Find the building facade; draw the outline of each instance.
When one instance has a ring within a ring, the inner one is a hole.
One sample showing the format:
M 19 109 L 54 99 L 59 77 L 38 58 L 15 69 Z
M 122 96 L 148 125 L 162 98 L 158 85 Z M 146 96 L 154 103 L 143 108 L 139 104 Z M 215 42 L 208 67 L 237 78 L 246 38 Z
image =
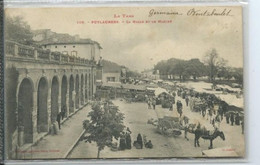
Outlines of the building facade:
M 46 43 L 41 46 L 43 49 L 52 51 L 53 52 L 60 52 L 63 54 L 71 56 L 89 59 L 97 61 L 100 57 L 100 49 L 102 49 L 99 45 L 99 44 L 95 42 L 90 40 L 85 40 L 87 41 L 73 42 L 66 42 L 50 43 Z
M 6 157 L 18 158 L 22 155 L 17 151 L 29 149 L 27 147 L 35 143 L 46 134 L 50 133 L 55 123 L 56 123 L 57 116 L 61 111 L 66 119 L 86 104 L 92 98 L 96 91 L 95 78 L 96 80 L 96 63 L 94 60 L 71 56 L 57 52 L 53 52 L 49 50 L 41 49 L 23 45 L 13 42 L 5 41 L 5 72 L 6 76 L 5 80 L 6 88 L 5 86 L 6 118 L 6 136 L 7 134 L 6 143 Z
M 102 82 L 120 82 L 121 74 L 120 72 L 106 72 L 104 71 L 102 75 Z

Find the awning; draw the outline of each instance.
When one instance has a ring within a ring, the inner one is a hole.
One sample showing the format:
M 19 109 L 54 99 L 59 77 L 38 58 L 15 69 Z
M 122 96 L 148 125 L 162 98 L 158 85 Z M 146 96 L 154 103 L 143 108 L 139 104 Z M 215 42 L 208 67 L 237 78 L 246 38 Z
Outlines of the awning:
M 157 87 L 159 88 L 155 88 L 155 95 L 157 96 L 163 93 L 167 93 L 168 94 L 167 90 L 163 88 Z

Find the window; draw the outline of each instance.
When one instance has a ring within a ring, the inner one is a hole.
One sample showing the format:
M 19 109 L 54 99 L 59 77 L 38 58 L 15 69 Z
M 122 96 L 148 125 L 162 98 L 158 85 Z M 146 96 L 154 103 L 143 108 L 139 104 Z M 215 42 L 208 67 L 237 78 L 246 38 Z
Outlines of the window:
M 54 47 L 57 48 L 57 46 Z
M 62 54 L 67 55 L 68 55 L 68 51 L 63 51 Z
M 63 47 L 66 48 L 66 46 Z
M 107 77 L 107 82 L 115 82 L 115 77 Z
M 72 47 L 75 48 L 75 46 Z
M 73 56 L 77 56 L 77 51 L 72 51 L 71 54 Z
M 47 45 L 44 45 L 44 48 L 47 48 Z

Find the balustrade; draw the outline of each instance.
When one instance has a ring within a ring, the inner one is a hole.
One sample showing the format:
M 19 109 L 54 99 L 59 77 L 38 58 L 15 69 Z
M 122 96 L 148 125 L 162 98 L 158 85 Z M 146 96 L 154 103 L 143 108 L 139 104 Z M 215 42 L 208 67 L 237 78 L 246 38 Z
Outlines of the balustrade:
M 18 50 L 18 55 L 20 56 L 34 58 L 34 49 L 30 47 L 24 46 L 19 45 Z
M 37 52 L 37 58 L 42 59 L 48 60 L 49 58 L 50 51 L 48 50 L 38 49 Z
M 61 53 L 57 52 L 51 52 L 51 60 L 54 61 L 60 61 L 60 57 Z
M 15 43 L 9 42 L 7 42 L 6 45 L 6 53 L 9 54 L 15 55 Z
M 36 48 L 29 46 L 24 45 L 14 42 L 10 41 L 6 41 L 5 44 L 5 51 L 7 55 L 11 55 L 23 58 L 29 58 L 29 59 L 33 58 L 37 60 L 42 60 L 47 61 L 47 60 L 51 61 L 55 61 L 65 63 L 84 64 L 91 65 L 95 65 L 95 61 L 78 57 L 69 56 L 69 55 L 62 54 L 59 52 L 52 52 L 49 50 L 45 50 L 40 48 Z

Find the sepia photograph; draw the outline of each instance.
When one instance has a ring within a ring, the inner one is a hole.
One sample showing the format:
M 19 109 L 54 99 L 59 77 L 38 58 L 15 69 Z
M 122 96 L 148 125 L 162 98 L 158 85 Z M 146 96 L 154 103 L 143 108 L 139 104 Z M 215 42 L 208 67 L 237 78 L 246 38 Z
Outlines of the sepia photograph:
M 246 131 L 244 127 L 245 118 L 243 72 L 243 43 L 242 6 L 143 6 L 141 7 L 87 7 L 5 8 L 4 42 L 5 51 L 5 155 L 7 160 L 85 159 L 127 159 L 212 158 L 245 158 L 246 148 L 245 137 Z

